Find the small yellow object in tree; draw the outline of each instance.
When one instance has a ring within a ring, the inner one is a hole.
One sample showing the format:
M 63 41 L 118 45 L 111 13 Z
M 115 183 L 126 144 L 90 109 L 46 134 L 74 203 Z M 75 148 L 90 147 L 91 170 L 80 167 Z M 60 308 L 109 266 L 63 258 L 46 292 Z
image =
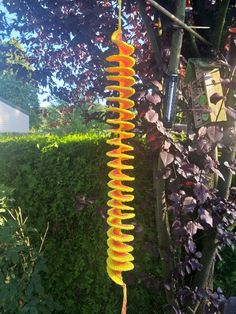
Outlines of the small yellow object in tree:
M 112 168 L 108 175 L 111 180 L 108 183 L 110 190 L 108 194 L 109 198 L 108 205 L 109 206 L 107 222 L 110 228 L 107 233 L 108 237 L 108 245 L 107 272 L 110 278 L 117 284 L 123 286 L 123 299 L 122 314 L 126 313 L 127 294 L 126 287 L 122 277 L 122 272 L 134 269 L 133 261 L 134 259 L 132 254 L 133 248 L 128 242 L 133 241 L 134 236 L 124 232 L 134 229 L 134 225 L 130 223 L 124 223 L 124 221 L 134 218 L 134 208 L 124 203 L 133 201 L 134 197 L 132 194 L 133 188 L 129 186 L 125 182 L 134 180 L 134 177 L 127 175 L 122 171 L 134 169 L 132 165 L 125 163 L 135 158 L 129 154 L 134 148 L 124 141 L 135 136 L 132 131 L 135 125 L 129 121 L 134 118 L 134 114 L 130 109 L 134 106 L 134 102 L 129 98 L 135 93 L 135 89 L 131 87 L 135 84 L 133 65 L 134 67 L 135 61 L 131 56 L 134 51 L 134 47 L 122 40 L 121 19 L 121 0 L 119 0 L 119 17 L 118 28 L 113 34 L 111 39 L 118 49 L 118 53 L 107 58 L 107 62 L 118 63 L 106 69 L 109 74 L 106 79 L 117 83 L 116 84 L 107 86 L 105 90 L 114 91 L 117 95 L 114 97 L 107 97 L 107 101 L 112 102 L 118 106 L 109 107 L 108 110 L 117 114 L 117 118 L 108 119 L 107 122 L 118 127 L 111 130 L 115 137 L 107 141 L 108 144 L 115 146 L 115 149 L 111 150 L 106 155 L 113 159 L 107 165 Z

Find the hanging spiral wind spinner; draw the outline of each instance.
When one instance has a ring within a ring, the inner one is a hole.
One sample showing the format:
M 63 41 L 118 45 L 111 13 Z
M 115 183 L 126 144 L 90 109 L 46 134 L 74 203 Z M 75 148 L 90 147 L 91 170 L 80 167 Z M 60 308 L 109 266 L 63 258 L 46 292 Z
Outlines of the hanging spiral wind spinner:
M 134 114 L 130 109 L 134 106 L 134 102 L 129 98 L 135 93 L 135 89 L 131 87 L 135 84 L 133 65 L 134 67 L 135 61 L 131 56 L 134 51 L 134 47 L 122 40 L 121 17 L 121 0 L 118 0 L 119 4 L 119 11 L 118 28 L 113 34 L 111 38 L 112 42 L 117 46 L 118 50 L 117 54 L 109 56 L 106 60 L 113 63 L 112 67 L 105 68 L 108 73 L 107 79 L 115 83 L 106 87 L 106 90 L 114 92 L 117 96 L 105 98 L 107 101 L 112 102 L 113 106 L 107 109 L 114 113 L 117 117 L 107 120 L 108 123 L 118 127 L 110 130 L 114 136 L 106 142 L 116 148 L 107 153 L 108 157 L 113 158 L 108 163 L 108 167 L 112 168 L 108 175 L 111 180 L 108 183 L 110 190 L 108 194 L 109 198 L 108 204 L 109 208 L 107 222 L 109 226 L 107 243 L 108 245 L 107 272 L 110 278 L 117 284 L 123 286 L 123 299 L 122 314 L 126 314 L 127 293 L 125 284 L 122 277 L 122 272 L 131 270 L 135 267 L 132 262 L 134 258 L 132 254 L 133 248 L 129 243 L 134 239 L 133 235 L 128 234 L 127 231 L 134 229 L 134 225 L 130 223 L 125 222 L 135 217 L 134 208 L 125 204 L 130 202 L 134 199 L 132 187 L 128 186 L 126 182 L 133 181 L 134 177 L 124 173 L 124 171 L 133 169 L 132 165 L 125 163 L 135 158 L 129 153 L 134 149 L 126 141 L 134 136 L 133 129 L 135 125 L 129 121 L 134 118 Z

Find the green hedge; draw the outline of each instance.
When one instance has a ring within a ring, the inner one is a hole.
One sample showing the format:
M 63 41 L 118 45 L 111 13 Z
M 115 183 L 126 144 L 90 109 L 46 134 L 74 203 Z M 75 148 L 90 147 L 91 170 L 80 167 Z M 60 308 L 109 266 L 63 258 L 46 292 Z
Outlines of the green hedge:
M 29 224 L 38 230 L 39 234 L 43 234 L 49 221 L 49 229 L 45 245 L 44 253 L 49 271 L 48 276 L 44 278 L 44 285 L 47 292 L 60 304 L 62 309 L 56 313 L 71 314 L 92 314 L 99 313 L 113 314 L 120 313 L 122 298 L 121 288 L 112 283 L 106 273 L 106 223 L 105 218 L 106 212 L 107 190 L 106 186 L 108 169 L 106 165 L 107 159 L 104 153 L 111 148 L 106 145 L 104 136 L 92 134 L 72 135 L 63 137 L 49 136 L 38 136 L 0 137 L 0 184 L 14 188 L 13 196 L 25 215 L 29 217 Z M 158 280 L 160 271 L 157 262 L 158 258 L 155 246 L 154 218 L 152 194 L 152 174 L 146 153 L 140 144 L 136 146 L 135 153 L 136 179 L 135 184 L 136 198 L 135 205 L 136 209 L 135 250 L 135 270 L 126 275 L 126 280 L 128 284 L 128 313 L 162 313 L 160 306 L 162 298 Z M 34 241 L 37 246 L 41 239 L 36 237 Z

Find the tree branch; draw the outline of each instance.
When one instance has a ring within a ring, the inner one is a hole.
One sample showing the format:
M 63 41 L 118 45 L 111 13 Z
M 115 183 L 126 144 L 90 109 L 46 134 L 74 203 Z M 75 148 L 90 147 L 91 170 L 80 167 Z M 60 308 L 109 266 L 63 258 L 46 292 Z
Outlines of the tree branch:
M 139 0 L 137 1 L 140 14 L 143 22 L 147 31 L 148 36 L 150 40 L 154 54 L 155 59 L 156 63 L 158 66 L 161 65 L 162 61 L 161 54 L 157 37 L 153 29 L 150 25 L 150 21 L 148 17 L 145 9 L 145 5 L 143 1 L 141 0 Z
M 221 49 L 220 48 L 221 43 L 222 39 L 223 30 L 228 9 L 230 1 L 231 0 L 224 0 L 220 2 L 220 6 L 218 11 L 216 20 L 217 20 L 216 26 L 214 30 L 214 32 L 212 36 L 212 43 L 216 49 L 217 50 Z
M 189 26 L 179 19 L 179 18 L 172 14 L 167 10 L 159 4 L 153 0 L 146 0 L 157 9 L 164 14 L 174 22 L 180 27 L 184 29 L 189 32 L 197 38 L 202 42 L 209 46 L 212 46 L 212 44 L 204 38 L 198 33 L 195 31 Z

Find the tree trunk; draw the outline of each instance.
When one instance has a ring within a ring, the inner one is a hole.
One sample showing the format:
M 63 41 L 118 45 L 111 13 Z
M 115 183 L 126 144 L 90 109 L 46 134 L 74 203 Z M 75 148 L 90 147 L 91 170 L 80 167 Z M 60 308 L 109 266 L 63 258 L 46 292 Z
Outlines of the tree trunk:
M 153 173 L 154 189 L 156 201 L 155 214 L 156 223 L 158 239 L 158 246 L 160 254 L 161 262 L 162 274 L 164 283 L 166 283 L 165 288 L 166 297 L 168 303 L 173 305 L 175 303 L 174 292 L 175 290 L 173 282 L 172 283 L 171 273 L 174 267 L 174 262 L 172 249 L 171 242 L 170 230 L 168 214 L 166 202 L 165 181 L 164 179 L 158 177 L 158 173 L 164 168 L 163 164 L 160 158 L 156 154 L 153 163 Z M 166 287 L 168 283 L 168 288 Z
M 180 55 L 182 47 L 183 33 L 184 33 L 182 28 L 176 24 L 177 25 L 173 25 L 173 32 L 171 46 L 171 52 L 169 64 L 168 69 L 168 73 L 171 74 L 173 73 L 178 74 L 179 66 Z M 184 22 L 185 18 L 185 9 L 186 1 L 184 0 L 178 0 L 176 6 L 176 17 L 183 22 Z

